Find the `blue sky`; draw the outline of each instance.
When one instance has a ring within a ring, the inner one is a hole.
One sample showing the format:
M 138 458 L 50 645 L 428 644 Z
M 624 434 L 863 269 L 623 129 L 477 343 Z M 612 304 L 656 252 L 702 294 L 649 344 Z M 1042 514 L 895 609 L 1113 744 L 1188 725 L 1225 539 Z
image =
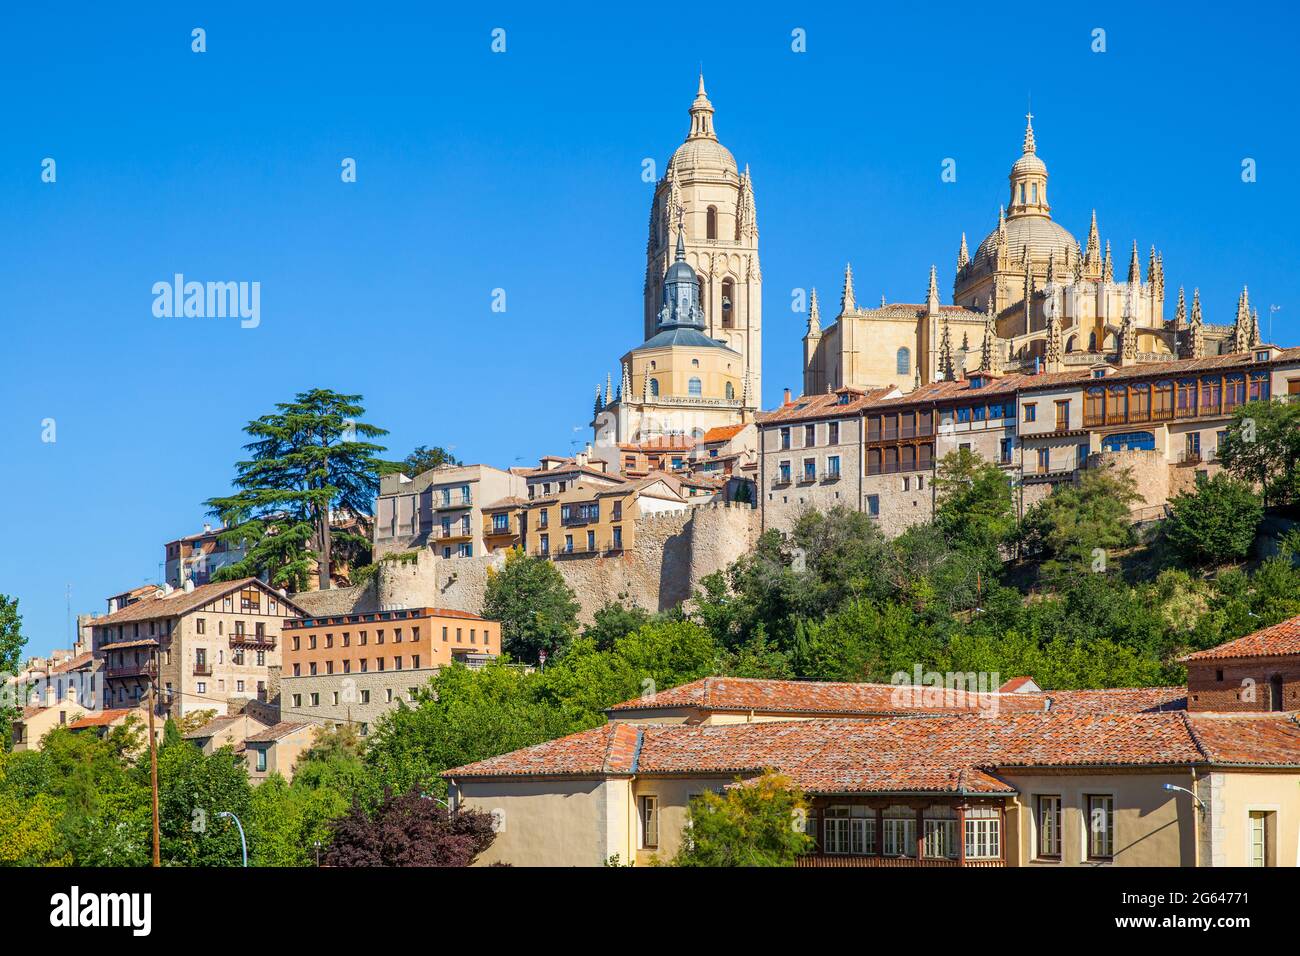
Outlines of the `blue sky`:
M 662 164 L 685 135 L 698 66 L 703 65 L 720 138 L 754 174 L 764 280 L 764 405 L 798 384 L 803 315 L 790 312 L 790 289 L 817 285 L 828 308 L 836 304 L 845 260 L 853 261 L 859 301 L 922 299 L 931 262 L 949 290 L 960 232 L 974 245 L 993 227 L 1032 95 L 1039 153 L 1049 165 L 1054 217 L 1082 238 L 1093 207 L 1123 269 L 1131 239 L 1163 249 L 1169 288 L 1200 286 L 1208 322 L 1228 322 L 1243 281 L 1262 311 L 1278 303 L 1273 339 L 1300 343 L 1299 200 L 1294 70 L 1297 17 L 1283 6 L 1191 7 L 1169 15 L 1132 3 L 989 17 L 975 4 L 819 13 L 803 4 L 536 8 L 481 5 L 456 13 L 433 4 L 146 4 L 7 9 L 0 21 L 0 196 L 1 446 L 0 591 L 19 596 L 32 651 L 66 645 L 65 588 L 72 585 L 72 611 L 102 611 L 104 597 L 158 576 L 165 541 L 201 528 L 204 499 L 227 490 L 246 422 L 311 385 L 359 393 L 398 458 L 417 444 L 449 444 L 461 458 L 510 467 L 587 438 L 593 388 L 639 339 L 649 185 L 640 178 L 643 157 Z M 151 286 L 180 272 L 192 279 L 261 282 L 261 325 L 244 330 L 235 319 L 155 319 Z M 192 28 L 207 30 L 207 53 L 191 52 Z M 340 182 L 343 158 L 356 159 L 358 182 Z M 506 29 L 506 53 L 491 53 L 491 30 Z M 1244 157 L 1257 161 L 1258 182 L 1240 181 Z M 943 159 L 957 160 L 957 182 L 940 182 Z M 491 311 L 492 289 L 506 289 L 507 312 Z M 1106 30 L 1106 53 L 1091 52 L 1093 28 Z M 44 158 L 56 160 L 57 182 L 40 181 Z M 793 29 L 806 30 L 807 52 L 791 51 Z M 46 418 L 56 421 L 56 442 L 41 441 Z

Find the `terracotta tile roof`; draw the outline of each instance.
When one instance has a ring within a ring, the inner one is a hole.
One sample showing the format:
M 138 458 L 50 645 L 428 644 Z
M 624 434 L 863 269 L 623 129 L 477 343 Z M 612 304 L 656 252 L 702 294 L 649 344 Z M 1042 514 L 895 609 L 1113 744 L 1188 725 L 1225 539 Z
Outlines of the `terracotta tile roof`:
M 971 715 L 853 719 L 840 718 L 715 725 L 632 725 L 615 723 L 449 771 L 442 776 L 453 778 L 632 774 L 734 776 L 773 768 L 789 775 L 797 785 L 811 793 L 1014 792 L 997 774 L 1009 769 L 1237 765 L 1300 768 L 1300 726 L 1291 716 L 1263 715 L 1244 717 L 1190 716 L 1184 713 L 1106 714 L 1051 712 L 1008 714 L 987 718 Z
M 701 444 L 707 444 L 728 441 L 745 428 L 747 424 L 735 424 L 737 425 L 715 427 L 710 429 L 704 434 L 700 440 Z
M 301 729 L 313 726 L 311 722 L 300 722 L 282 721 L 256 734 L 250 735 L 244 743 L 267 743 L 274 742 Z
M 86 652 L 76 657 L 57 664 L 50 668 L 50 673 L 55 674 L 64 673 L 80 669 L 88 665 L 93 667 L 95 660 L 92 652 Z
M 158 642 L 156 638 L 146 638 L 126 641 L 109 641 L 101 644 L 100 651 L 121 650 L 143 647 L 154 647 L 158 646 Z
M 834 392 L 800 397 L 772 411 L 761 413 L 757 421 L 764 426 L 804 420 L 857 415 L 870 402 L 878 401 L 895 390 L 896 386 L 866 390 L 842 388 Z M 847 401 L 841 401 L 842 396 L 848 396 Z
M 770 715 L 834 714 L 848 716 L 961 713 L 1029 713 L 1059 710 L 1095 713 L 1135 713 L 1186 709 L 1186 692 L 1184 687 L 1172 687 L 1016 692 L 1007 688 L 1026 677 L 1010 681 L 996 692 L 936 698 L 924 688 L 872 683 L 791 681 L 714 676 L 703 678 L 656 694 L 619 703 L 606 710 L 613 719 L 633 713 L 691 708 L 703 711 L 753 712 Z
M 1186 662 L 1249 657 L 1300 655 L 1300 615 L 1290 619 L 1212 648 L 1187 655 L 1179 660 Z
M 85 716 L 68 724 L 69 728 L 75 730 L 103 726 L 108 726 L 119 720 L 124 720 L 128 715 L 138 712 L 132 708 L 123 708 L 121 709 L 109 709 Z
M 518 496 L 507 496 L 488 505 L 483 506 L 481 510 L 486 511 L 491 511 L 524 506 L 528 505 L 528 500 Z
M 358 624 L 375 623 L 383 624 L 389 622 L 399 625 L 407 621 L 417 621 L 424 618 L 446 618 L 483 621 L 490 620 L 474 613 L 461 610 L 431 607 L 401 608 L 402 613 L 411 613 L 409 617 L 383 619 L 382 615 L 392 613 L 387 611 L 358 611 L 306 617 L 300 619 L 286 620 L 282 626 L 282 630 L 295 630 L 335 624 L 360 623 Z M 111 648 L 125 645 L 110 644 L 105 646 Z M 349 621 L 348 618 L 360 618 L 356 621 Z
M 1032 677 L 1028 676 L 1024 676 L 1011 679 L 1004 683 L 998 690 L 1003 693 L 1011 693 L 1016 692 L 1028 684 L 1034 684 L 1037 689 L 1036 683 Z
M 292 607 L 296 607 L 289 599 L 275 592 L 254 576 L 242 579 L 201 585 L 188 592 L 178 588 L 164 597 L 146 597 L 115 612 L 94 621 L 95 626 L 139 622 L 174 617 L 188 612 L 251 584 L 274 596 L 283 603 Z

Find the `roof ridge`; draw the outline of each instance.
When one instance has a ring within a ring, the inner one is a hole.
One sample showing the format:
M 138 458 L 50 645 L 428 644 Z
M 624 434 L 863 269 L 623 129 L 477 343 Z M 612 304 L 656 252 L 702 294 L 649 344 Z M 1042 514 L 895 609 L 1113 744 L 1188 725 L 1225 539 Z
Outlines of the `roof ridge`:
M 1212 757 L 1197 732 L 1192 722 L 1190 713 L 1186 711 L 1177 713 L 1181 718 L 1190 739 L 1197 751 L 1206 762 L 1212 762 Z

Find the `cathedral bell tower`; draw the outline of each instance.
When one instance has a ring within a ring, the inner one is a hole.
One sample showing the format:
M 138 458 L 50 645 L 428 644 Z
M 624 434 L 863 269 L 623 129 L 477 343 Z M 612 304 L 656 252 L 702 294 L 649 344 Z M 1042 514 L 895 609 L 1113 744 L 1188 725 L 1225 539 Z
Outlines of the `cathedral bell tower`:
M 701 74 L 697 94 L 690 108 L 690 127 L 686 139 L 673 154 L 655 190 L 650 215 L 644 294 L 644 331 L 647 339 L 656 334 L 666 278 L 674 262 L 680 237 L 686 261 L 696 273 L 698 303 L 703 320 L 702 333 L 741 354 L 756 404 L 761 393 L 761 278 L 754 193 L 748 167 L 741 173 L 731 152 L 719 142 L 714 127 L 714 109 L 707 95 Z

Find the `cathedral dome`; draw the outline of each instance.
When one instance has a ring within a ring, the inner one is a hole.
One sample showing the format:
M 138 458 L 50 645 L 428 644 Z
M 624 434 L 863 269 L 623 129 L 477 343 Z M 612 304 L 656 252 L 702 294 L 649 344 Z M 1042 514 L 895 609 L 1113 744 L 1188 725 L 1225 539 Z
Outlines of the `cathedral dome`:
M 1077 245 L 1076 239 L 1069 231 L 1045 216 L 1027 215 L 1007 220 L 1005 224 L 1007 248 L 1012 260 L 1018 260 L 1027 246 L 1032 262 L 1045 262 L 1051 254 L 1059 266 L 1074 256 Z M 973 267 L 991 270 L 996 267 L 999 230 L 995 228 L 981 243 L 973 259 Z

